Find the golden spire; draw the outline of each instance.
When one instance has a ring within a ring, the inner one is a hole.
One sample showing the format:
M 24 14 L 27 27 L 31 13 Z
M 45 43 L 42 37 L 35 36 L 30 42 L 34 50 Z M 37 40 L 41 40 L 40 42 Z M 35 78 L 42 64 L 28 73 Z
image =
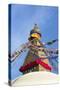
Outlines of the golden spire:
M 34 38 L 39 39 L 41 38 L 41 34 L 38 26 L 36 25 L 38 24 L 35 24 L 33 29 L 31 30 L 29 40 L 30 40 Z

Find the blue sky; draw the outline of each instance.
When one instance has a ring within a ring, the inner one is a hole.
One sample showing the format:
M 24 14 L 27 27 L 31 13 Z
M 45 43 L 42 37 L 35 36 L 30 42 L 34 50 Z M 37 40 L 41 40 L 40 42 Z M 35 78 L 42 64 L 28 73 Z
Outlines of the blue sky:
M 57 39 L 58 37 L 58 9 L 57 7 L 45 6 L 28 5 L 13 4 L 11 6 L 11 51 L 12 53 L 22 44 L 27 42 L 28 40 L 29 34 L 31 30 L 34 26 L 35 23 L 38 24 L 38 25 L 40 29 L 40 31 L 42 35 L 41 41 L 44 42 L 50 41 L 54 39 Z M 12 63 L 12 71 L 11 76 L 12 74 L 12 79 L 14 79 L 19 76 L 23 74 L 20 72 L 19 73 L 19 68 L 22 64 L 23 65 L 24 60 L 28 50 L 27 51 L 21 54 L 22 55 L 18 57 L 15 62 Z M 48 47 L 47 45 L 47 48 L 57 48 L 57 43 L 56 43 L 52 45 Z

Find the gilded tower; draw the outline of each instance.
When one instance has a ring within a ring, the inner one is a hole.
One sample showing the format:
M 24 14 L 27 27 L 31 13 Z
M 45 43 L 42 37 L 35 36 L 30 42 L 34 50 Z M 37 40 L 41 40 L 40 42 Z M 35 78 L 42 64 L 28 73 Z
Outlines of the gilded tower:
M 33 29 L 30 31 L 30 35 L 28 39 L 31 44 L 32 45 L 28 47 L 29 49 L 29 51 L 27 55 L 23 64 L 23 65 L 19 70 L 24 74 L 31 72 L 38 71 L 51 71 L 51 67 L 49 61 L 48 57 L 47 59 L 48 54 L 46 50 L 46 49 L 41 41 L 42 36 L 39 28 L 37 25 L 38 24 L 35 24 Z

